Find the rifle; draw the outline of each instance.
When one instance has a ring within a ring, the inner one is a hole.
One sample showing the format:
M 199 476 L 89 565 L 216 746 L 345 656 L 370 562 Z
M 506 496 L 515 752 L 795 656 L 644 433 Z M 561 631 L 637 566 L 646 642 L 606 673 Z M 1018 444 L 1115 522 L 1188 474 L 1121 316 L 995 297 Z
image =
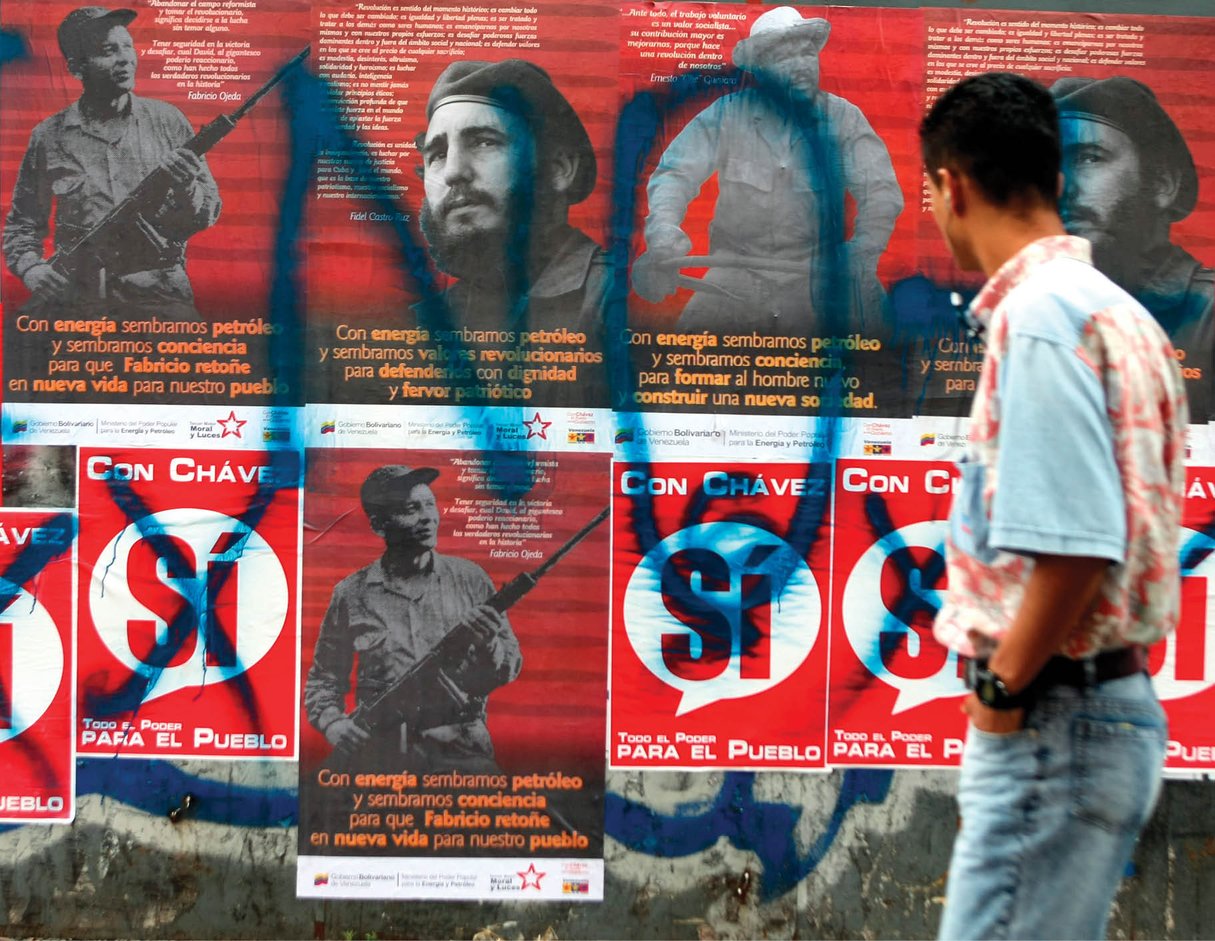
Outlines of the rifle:
M 171 186 L 171 177 L 162 166 L 152 171 L 117 205 L 75 242 L 56 251 L 48 261 L 58 273 L 72 281 L 97 275 L 101 297 L 105 297 L 105 278 L 177 263 L 181 260 L 173 254 L 173 243 L 160 233 L 153 221 Z M 307 45 L 230 115 L 221 114 L 206 124 L 181 147 L 201 157 L 228 135 L 251 108 L 311 52 Z
M 493 687 L 478 686 L 476 677 L 463 676 L 476 665 L 476 645 L 486 639 L 474 626 L 460 622 L 403 676 L 372 702 L 359 705 L 349 716 L 369 732 L 405 724 L 410 728 L 426 729 L 466 719 L 475 698 L 489 693 Z M 523 571 L 483 602 L 503 614 L 530 591 L 545 574 L 609 515 L 606 507 L 532 572 Z M 442 695 L 431 695 L 436 688 Z

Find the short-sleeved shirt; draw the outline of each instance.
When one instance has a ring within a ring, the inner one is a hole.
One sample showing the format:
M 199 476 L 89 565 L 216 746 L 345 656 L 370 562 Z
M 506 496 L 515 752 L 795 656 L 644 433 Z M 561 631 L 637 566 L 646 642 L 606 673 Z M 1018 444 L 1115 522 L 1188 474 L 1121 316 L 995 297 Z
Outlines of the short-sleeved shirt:
M 933 626 L 937 640 L 967 656 L 975 654 L 968 631 L 998 639 L 1008 630 L 1019 608 L 1037 554 L 1110 559 L 1096 602 L 1065 641 L 1061 653 L 1077 658 L 1132 644 L 1152 644 L 1175 626 L 1179 602 L 1178 540 L 1184 478 L 1184 434 L 1188 418 L 1182 376 L 1166 334 L 1146 310 L 1092 266 L 1088 241 L 1058 235 L 1033 242 L 1008 261 L 990 278 L 971 306 L 972 314 L 987 326 L 985 360 L 971 415 L 970 440 L 951 514 L 947 543 L 948 597 Z

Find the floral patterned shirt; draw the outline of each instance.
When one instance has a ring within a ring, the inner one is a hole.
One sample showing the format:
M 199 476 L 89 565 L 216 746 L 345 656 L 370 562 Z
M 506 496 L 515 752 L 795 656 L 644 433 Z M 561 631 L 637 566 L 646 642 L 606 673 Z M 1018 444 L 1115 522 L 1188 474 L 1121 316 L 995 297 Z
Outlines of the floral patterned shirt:
M 1072 236 L 1052 236 L 1029 244 L 994 273 L 972 304 L 971 313 L 987 327 L 985 360 L 972 408 L 968 452 L 961 466 L 962 482 L 952 505 L 946 550 L 949 592 L 933 628 L 938 640 L 966 656 L 976 655 L 970 631 L 998 640 L 1008 630 L 1020 606 L 1036 554 L 1109 558 L 1110 563 L 1095 603 L 1066 640 L 1060 652 L 1074 659 L 1132 644 L 1150 644 L 1175 627 L 1179 605 L 1178 539 L 1184 480 L 1184 438 L 1188 415 L 1182 376 L 1167 336 L 1145 309 L 1092 267 L 1089 242 Z

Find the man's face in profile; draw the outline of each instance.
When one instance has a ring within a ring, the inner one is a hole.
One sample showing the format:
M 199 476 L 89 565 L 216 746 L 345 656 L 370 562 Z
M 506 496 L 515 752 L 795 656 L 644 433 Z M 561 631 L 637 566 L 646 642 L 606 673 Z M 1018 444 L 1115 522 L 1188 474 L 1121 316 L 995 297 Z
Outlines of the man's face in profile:
M 72 63 L 73 70 L 87 90 L 101 95 L 116 97 L 134 89 L 137 60 L 133 39 L 125 26 L 115 25 L 107 31 L 95 30 L 87 36 L 84 45 L 85 55 Z
M 522 238 L 530 208 L 534 204 L 535 166 L 531 132 L 523 120 L 509 111 L 481 102 L 457 101 L 441 105 L 434 112 L 426 132 L 423 154 L 425 198 L 422 211 L 422 227 L 438 266 L 459 278 L 472 275 L 503 262 L 509 240 Z
M 1060 208 L 1067 232 L 1092 241 L 1094 262 L 1103 272 L 1110 273 L 1133 267 L 1144 252 L 1153 247 L 1150 243 L 1159 228 L 1160 210 L 1154 202 L 1147 174 L 1136 145 L 1125 132 L 1104 123 L 1066 115 L 1060 120 L 1063 154 L 1064 189 Z
M 434 494 L 426 484 L 419 484 L 414 486 L 403 500 L 389 511 L 378 513 L 375 530 L 385 541 L 386 547 L 413 553 L 434 549 L 437 543 L 439 512 Z

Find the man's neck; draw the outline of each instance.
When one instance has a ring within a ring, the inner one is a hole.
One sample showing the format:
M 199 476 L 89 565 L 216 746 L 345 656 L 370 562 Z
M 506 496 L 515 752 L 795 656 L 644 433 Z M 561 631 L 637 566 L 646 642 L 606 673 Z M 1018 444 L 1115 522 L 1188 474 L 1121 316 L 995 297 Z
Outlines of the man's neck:
M 116 96 L 102 93 L 90 92 L 86 90 L 80 97 L 80 107 L 83 114 L 91 120 L 102 121 L 113 119 L 121 116 L 129 112 L 131 97 L 129 92 L 123 92 Z
M 555 220 L 543 219 L 537 220 L 532 233 L 526 244 L 526 266 L 517 266 L 518 259 L 505 259 L 499 264 L 488 264 L 463 276 L 461 280 L 481 290 L 508 295 L 528 295 L 530 287 L 547 267 L 562 246 L 569 238 L 572 230 L 565 218 Z M 519 250 L 524 247 L 521 243 L 511 247 Z
M 427 572 L 433 567 L 433 552 L 429 549 L 414 549 L 396 548 L 388 546 L 382 557 L 382 567 L 389 576 L 395 578 L 406 578 L 410 576 Z
M 973 219 L 973 244 L 975 258 L 986 277 L 990 278 L 1006 262 L 1031 243 L 1043 238 L 1066 234 L 1061 218 L 1053 207 L 1035 207 L 1022 212 L 1014 212 L 1001 207 L 985 206 L 979 209 L 979 218 Z

